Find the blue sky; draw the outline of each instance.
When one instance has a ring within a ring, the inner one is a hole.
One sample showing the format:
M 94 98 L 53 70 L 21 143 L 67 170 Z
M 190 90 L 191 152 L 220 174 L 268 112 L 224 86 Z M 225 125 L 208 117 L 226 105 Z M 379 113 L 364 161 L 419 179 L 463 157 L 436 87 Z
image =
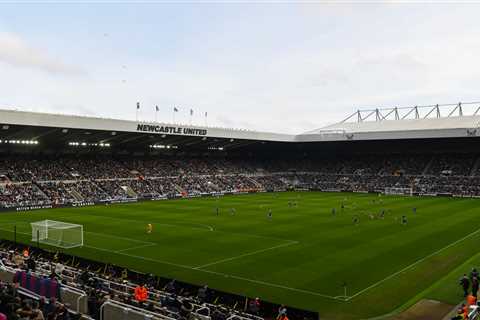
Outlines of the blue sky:
M 479 4 L 419 4 L 413 3 L 353 4 L 297 3 L 123 3 L 9 4 L 0 2 L 0 107 L 50 112 L 135 119 L 135 102 L 141 101 L 140 120 L 154 120 L 154 106 L 159 105 L 158 120 L 171 121 L 173 105 L 180 108 L 175 121 L 189 123 L 189 109 L 194 109 L 193 123 L 205 124 L 204 112 L 208 111 L 208 125 L 292 133 L 304 132 L 341 120 L 357 108 L 375 106 L 405 106 L 479 100 L 480 66 L 480 43 Z

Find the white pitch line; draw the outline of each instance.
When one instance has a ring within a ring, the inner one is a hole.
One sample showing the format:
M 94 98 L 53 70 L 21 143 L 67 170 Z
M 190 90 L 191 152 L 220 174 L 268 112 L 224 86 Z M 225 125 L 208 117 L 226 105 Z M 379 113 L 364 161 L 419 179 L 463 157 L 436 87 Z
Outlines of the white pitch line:
M 154 246 L 157 244 L 152 243 L 150 244 L 146 244 L 138 246 L 126 248 L 127 249 L 123 249 L 115 251 L 115 253 L 119 253 L 131 250 L 143 248 L 148 247 Z
M 152 242 L 140 240 L 124 237 L 113 235 L 106 233 L 100 233 L 89 231 L 85 231 L 85 230 L 82 232 L 87 233 L 94 234 L 103 237 L 109 237 L 115 239 L 126 240 L 139 243 L 152 244 L 152 245 L 157 244 Z M 64 219 L 68 219 L 72 217 L 62 216 L 56 216 L 56 218 Z M 133 220 L 127 220 L 130 221 L 135 221 Z
M 174 227 L 178 227 L 189 228 L 199 230 L 205 230 L 234 235 L 238 235 L 250 237 L 275 240 L 284 241 L 289 241 L 294 242 L 295 240 L 280 238 L 260 235 L 245 233 L 233 232 L 222 230 L 215 229 L 214 226 L 210 225 L 178 220 L 179 224 L 169 223 L 164 223 L 157 221 L 151 221 L 154 225 Z M 141 221 L 125 218 L 117 218 L 115 219 L 136 222 L 145 222 Z M 64 217 L 60 216 L 59 218 L 63 218 L 67 219 L 70 217 Z M 200 227 L 197 226 L 202 226 Z
M 84 231 L 84 233 L 96 234 L 102 236 L 110 238 L 117 239 L 126 240 L 139 243 L 143 243 L 143 245 L 138 246 L 130 248 L 120 250 L 120 251 L 133 249 L 157 245 L 157 243 L 139 240 L 123 237 L 114 236 L 109 234 L 103 234 L 92 232 L 90 232 Z M 18 235 L 19 234 L 31 235 L 31 233 L 21 232 L 22 231 L 17 231 Z M 9 232 L 14 233 L 14 231 L 0 228 L 1 231 L 5 231 Z
M 216 229 L 215 232 L 218 232 L 233 235 L 239 235 L 247 237 L 251 237 L 255 238 L 266 239 L 282 241 L 294 242 L 298 242 L 299 241 L 289 239 L 273 237 L 260 235 L 251 234 L 247 233 L 243 233 L 233 232 L 221 230 Z
M 31 235 L 31 233 L 22 232 L 18 231 L 15 232 L 19 234 Z M 14 233 L 14 231 L 12 230 L 4 229 L 0 229 L 0 230 L 9 232 Z
M 8 223 L 4 223 L 0 224 L 0 226 L 2 226 L 15 225 L 19 223 L 17 222 L 12 222 Z
M 95 232 L 85 231 L 83 232 L 97 235 L 102 237 L 106 237 L 115 239 L 126 240 L 134 242 L 147 244 L 154 245 L 157 243 L 147 241 L 139 240 L 125 237 L 117 236 L 109 234 L 104 234 Z
M 223 259 L 209 263 L 195 267 L 194 269 L 202 269 L 211 266 L 234 260 L 253 255 L 273 250 L 284 247 L 285 247 L 300 243 L 298 241 L 292 242 L 294 241 L 275 246 L 250 252 L 236 256 L 228 258 Z
M 192 225 L 180 224 L 175 224 L 157 223 L 153 222 L 154 224 L 162 226 L 179 227 L 195 229 L 202 230 L 208 229 L 210 231 L 214 231 L 214 227 L 213 227 L 209 225 L 202 224 L 192 223 Z M 192 226 L 193 225 L 195 225 L 204 227 L 206 228 L 200 228 Z
M 251 279 L 233 275 L 225 274 L 223 273 L 206 270 L 200 269 L 196 269 L 196 270 L 217 275 L 227 277 L 252 283 L 259 284 L 271 287 L 274 287 L 287 290 L 306 294 L 325 298 L 338 301 L 345 301 L 344 299 L 340 299 L 334 296 L 327 295 L 307 290 L 289 287 L 287 286 L 271 283 L 259 280 Z
M 278 284 L 271 283 L 259 280 L 251 279 L 219 272 L 201 269 L 198 269 L 195 267 L 174 263 L 145 257 L 126 253 L 122 251 L 114 251 L 107 249 L 89 245 L 84 245 L 83 247 L 89 248 L 101 251 L 130 257 L 146 261 L 149 261 L 162 264 L 176 267 L 189 270 L 201 272 L 238 280 L 247 282 L 286 290 L 320 297 L 332 300 L 339 301 L 346 301 L 338 297 L 323 294 L 312 291 L 290 287 Z M 20 232 L 16 232 L 22 234 L 30 235 L 30 233 Z M 1 230 L 14 232 L 10 230 L 0 229 Z M 287 244 L 294 245 L 293 241 Z
M 479 229 L 474 232 L 453 242 L 442 248 L 418 260 L 404 268 L 396 272 L 377 282 L 361 290 L 353 295 L 348 297 L 347 302 L 358 296 L 371 289 L 392 278 L 414 267 L 433 256 L 459 243 L 479 233 L 480 229 Z
M 345 301 L 344 299 L 340 299 L 336 297 L 315 292 L 307 290 L 290 287 L 278 284 L 271 283 L 259 280 L 251 279 L 242 277 L 219 272 L 201 269 L 196 269 L 195 267 L 174 263 L 145 257 L 126 253 L 124 252 L 117 252 L 110 250 L 102 248 L 91 246 L 86 245 L 83 247 L 86 247 L 98 250 L 126 256 L 146 261 L 149 261 L 172 266 L 181 268 L 189 270 L 201 272 L 238 280 L 266 286 L 273 287 L 295 292 L 321 297 L 337 301 Z
M 90 248 L 101 251 L 108 252 L 112 253 L 126 256 L 143 260 L 148 261 L 156 262 L 162 264 L 169 265 L 181 268 L 189 269 L 194 270 L 193 267 L 185 265 L 175 263 L 171 262 L 154 259 L 148 258 L 147 257 L 130 254 L 123 252 L 114 251 L 112 250 L 94 246 L 88 245 L 84 245 L 84 247 Z
M 153 224 L 163 226 L 186 228 L 192 229 L 203 230 L 214 231 L 214 226 L 198 223 L 178 220 L 179 224 L 171 223 L 165 223 L 158 221 L 149 221 Z M 139 220 L 130 219 L 126 218 L 117 217 L 114 219 L 128 221 L 139 223 L 146 223 L 145 221 Z M 60 216 L 56 218 L 66 219 L 71 218 L 71 217 Z M 110 218 L 112 217 L 102 216 L 104 218 Z
M 200 269 L 197 267 L 188 266 L 160 260 L 143 257 L 122 252 L 117 252 L 102 248 L 85 245 L 83 246 L 98 250 L 131 257 L 147 261 L 150 261 L 196 271 L 213 274 L 253 283 L 267 285 L 265 286 L 275 287 L 291 291 L 303 293 L 339 301 L 349 301 L 388 280 L 414 267 L 422 262 L 439 253 L 473 236 L 480 233 L 480 228 L 474 232 L 453 242 L 446 246 L 420 259 L 408 266 L 396 272 L 373 284 L 346 298 L 340 299 L 339 296 L 333 296 L 322 294 L 315 292 L 301 289 L 293 288 L 285 286 L 252 279 L 227 274 L 208 270 Z M 17 231 L 17 233 L 22 234 L 30 235 L 30 233 L 21 232 Z M 0 229 L 4 231 L 13 232 L 12 230 Z M 132 240 L 134 239 L 122 238 L 128 240 Z

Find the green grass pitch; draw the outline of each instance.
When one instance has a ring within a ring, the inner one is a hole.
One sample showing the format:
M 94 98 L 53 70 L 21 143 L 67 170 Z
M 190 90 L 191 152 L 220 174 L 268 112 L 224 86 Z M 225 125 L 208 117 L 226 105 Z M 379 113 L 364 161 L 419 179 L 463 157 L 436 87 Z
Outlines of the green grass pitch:
M 30 222 L 46 219 L 82 224 L 85 232 L 85 247 L 68 250 L 71 254 L 201 285 L 206 283 L 213 288 L 319 312 L 322 319 L 362 319 L 382 315 L 402 308 L 422 297 L 429 297 L 451 303 L 460 302 L 461 294 L 457 285 L 458 277 L 480 259 L 477 254 L 480 237 L 480 200 L 444 198 L 388 196 L 368 194 L 301 192 L 287 192 L 164 201 L 155 201 L 115 205 L 4 213 L 0 215 L 0 233 L 2 238 L 12 239 L 12 225 L 17 224 L 18 240 L 29 244 L 31 237 Z M 145 232 L 147 223 L 153 224 L 154 230 L 150 235 Z M 408 217 L 408 225 L 402 225 L 399 218 L 404 214 Z M 355 214 L 360 218 L 357 226 L 352 222 Z M 377 217 L 382 209 L 386 211 L 384 219 Z M 296 201 L 298 206 L 289 207 L 289 201 Z M 347 285 L 346 298 L 342 285 L 345 281 Z M 269 208 L 273 214 L 272 220 L 267 218 Z M 229 208 L 236 208 L 236 213 L 232 215 Z M 345 201 L 345 209 L 341 210 L 341 202 Z M 220 208 L 218 217 L 215 211 L 216 206 Z M 336 214 L 332 215 L 332 208 L 336 208 Z

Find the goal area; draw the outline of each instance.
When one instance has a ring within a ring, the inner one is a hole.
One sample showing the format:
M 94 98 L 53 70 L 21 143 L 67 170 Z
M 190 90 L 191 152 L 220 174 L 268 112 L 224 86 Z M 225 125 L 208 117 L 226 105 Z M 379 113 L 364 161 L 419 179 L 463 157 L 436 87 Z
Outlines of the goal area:
M 384 191 L 384 194 L 387 195 L 406 195 L 410 196 L 413 195 L 413 189 L 408 187 L 386 187 Z
M 32 241 L 53 246 L 60 247 L 65 249 L 83 246 L 83 225 L 75 224 L 65 222 L 50 220 L 43 220 L 31 223 L 32 233 Z

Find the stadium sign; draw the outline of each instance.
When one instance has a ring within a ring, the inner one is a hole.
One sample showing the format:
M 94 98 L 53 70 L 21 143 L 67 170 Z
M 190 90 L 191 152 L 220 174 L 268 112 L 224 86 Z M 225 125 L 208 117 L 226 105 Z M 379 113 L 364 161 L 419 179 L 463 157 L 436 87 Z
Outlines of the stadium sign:
M 207 129 L 188 128 L 182 127 L 177 127 L 157 125 L 141 124 L 137 124 L 137 131 L 143 132 L 158 133 L 167 134 L 188 135 L 203 136 L 207 135 Z
M 14 210 L 15 210 L 18 212 L 25 212 L 33 210 L 46 209 L 50 209 L 54 207 L 51 205 L 35 205 L 33 206 L 24 206 L 8 208 L 4 208 L 6 209 L 5 211 L 9 210 L 7 209 Z

